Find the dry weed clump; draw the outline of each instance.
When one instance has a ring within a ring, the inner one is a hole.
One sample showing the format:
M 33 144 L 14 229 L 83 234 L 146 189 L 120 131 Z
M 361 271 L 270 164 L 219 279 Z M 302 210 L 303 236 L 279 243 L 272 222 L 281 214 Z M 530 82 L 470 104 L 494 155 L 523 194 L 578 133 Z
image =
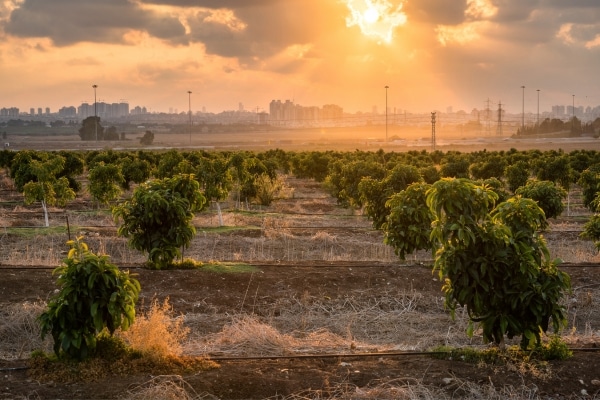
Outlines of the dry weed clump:
M 367 347 L 361 343 L 356 343 L 350 338 L 345 338 L 330 332 L 325 329 L 318 329 L 309 333 L 283 334 L 272 326 L 262 322 L 255 316 L 242 316 L 234 319 L 232 323 L 224 327 L 221 332 L 206 336 L 203 341 L 189 343 L 186 347 L 186 354 L 218 354 L 264 356 L 276 356 L 294 354 L 326 352 L 336 351 L 343 349 L 347 351 L 359 347 Z
M 145 356 L 158 358 L 175 357 L 182 355 L 182 343 L 187 337 L 190 330 L 182 324 L 184 323 L 183 317 L 173 317 L 174 312 L 167 297 L 161 305 L 155 298 L 148 311 L 137 316 L 133 325 L 126 331 L 119 332 L 119 336 L 133 349 L 142 352 Z
M 28 302 L 22 303 L 5 304 L 0 307 L 0 359 L 8 360 L 21 359 L 29 357 L 32 351 L 40 349 L 51 350 L 51 344 L 50 337 L 46 340 L 42 341 L 40 333 L 40 328 L 36 318 L 42 313 L 46 306 L 44 302 L 39 301 L 32 303 Z
M 146 382 L 127 391 L 127 394 L 121 399 L 126 400 L 146 400 L 148 399 L 157 400 L 217 400 L 217 397 L 207 394 L 199 394 L 179 375 L 162 375 L 153 377 Z

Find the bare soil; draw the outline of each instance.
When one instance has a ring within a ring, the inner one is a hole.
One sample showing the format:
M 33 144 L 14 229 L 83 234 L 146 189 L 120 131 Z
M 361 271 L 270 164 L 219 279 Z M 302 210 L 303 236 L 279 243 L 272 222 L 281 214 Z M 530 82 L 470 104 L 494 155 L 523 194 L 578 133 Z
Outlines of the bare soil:
M 341 385 L 362 388 L 391 381 L 400 384 L 438 387 L 459 398 L 463 381 L 500 387 L 510 386 L 534 388 L 538 395 L 550 398 L 588 398 L 581 395 L 583 389 L 592 396 L 600 391 L 600 357 L 597 352 L 576 351 L 570 360 L 550 362 L 546 374 L 529 373 L 505 366 L 474 364 L 457 360 L 441 360 L 424 355 L 355 357 L 335 357 L 320 359 L 275 359 L 220 361 L 220 368 L 186 375 L 184 379 L 198 393 L 208 393 L 223 399 L 260 399 L 297 393 L 310 389 L 325 392 L 339 390 Z M 439 282 L 434 281 L 429 268 L 421 266 L 381 265 L 363 265 L 359 263 L 338 264 L 332 266 L 262 265 L 255 274 L 224 274 L 202 271 L 154 271 L 135 269 L 146 297 L 170 297 L 172 304 L 182 313 L 194 312 L 199 299 L 203 299 L 203 307 L 212 307 L 220 314 L 254 313 L 284 299 L 328 296 L 332 299 L 359 296 L 368 288 L 375 291 L 386 291 L 391 285 L 398 290 L 414 290 L 426 296 L 440 296 Z M 132 388 L 149 380 L 150 376 L 114 376 L 95 382 L 78 382 L 67 384 L 33 381 L 26 370 L 12 369 L 27 366 L 27 360 L 0 361 L 2 372 L 0 398 L 83 399 L 116 399 Z M 1 271 L 0 296 L 13 302 L 35 301 L 48 296 L 55 288 L 50 269 L 12 269 L 4 267 Z M 564 268 L 571 276 L 575 287 L 599 281 L 600 270 L 596 264 L 583 268 L 575 266 Z M 600 344 L 598 338 L 578 345 L 593 349 Z M 348 347 L 343 353 L 363 352 Z M 243 300 L 246 292 L 252 293 L 252 299 Z M 398 343 L 405 339 L 398 336 Z

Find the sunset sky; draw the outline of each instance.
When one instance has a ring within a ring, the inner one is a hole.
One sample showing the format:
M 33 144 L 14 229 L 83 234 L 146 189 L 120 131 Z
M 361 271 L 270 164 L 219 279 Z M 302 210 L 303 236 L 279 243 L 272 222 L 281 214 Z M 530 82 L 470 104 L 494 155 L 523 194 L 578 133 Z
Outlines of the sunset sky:
M 458 110 L 484 109 L 487 98 L 495 109 L 500 100 L 509 112 L 522 112 L 522 85 L 525 89 L 525 111 L 537 112 L 537 88 L 540 92 L 540 110 L 549 110 L 552 105 L 570 105 L 574 94 L 576 106 L 600 106 L 600 2 L 595 0 L 177 0 L 0 0 L 0 107 L 17 107 L 26 112 L 32 107 L 50 107 L 53 113 L 60 107 L 95 101 L 92 85 L 96 83 L 98 101 L 117 102 L 124 98 L 132 106 L 145 106 L 151 111 L 188 110 L 188 91 L 192 91 L 192 109 L 213 112 L 237 109 L 240 101 L 247 110 L 267 110 L 271 99 L 290 100 L 302 105 L 339 104 L 348 112 L 369 111 L 376 105 L 381 113 L 385 108 L 385 85 L 389 86 L 388 107 L 413 112 L 445 111 L 449 105 Z

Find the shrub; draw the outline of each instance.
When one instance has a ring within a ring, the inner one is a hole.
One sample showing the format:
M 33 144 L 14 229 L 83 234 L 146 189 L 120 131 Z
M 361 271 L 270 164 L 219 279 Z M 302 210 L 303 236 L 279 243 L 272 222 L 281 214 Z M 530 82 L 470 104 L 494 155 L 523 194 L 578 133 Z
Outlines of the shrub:
M 106 328 L 111 335 L 118 328 L 126 331 L 135 319 L 135 306 L 140 290 L 139 282 L 109 262 L 106 255 L 98 256 L 89 251 L 87 245 L 79 238 L 67 243 L 72 247 L 62 265 L 55 269 L 53 274 L 58 276 L 57 282 L 60 287 L 59 292 L 49 301 L 47 309 L 38 318 L 41 328 L 42 339 L 50 332 L 54 341 L 54 351 L 57 355 L 64 354 L 68 357 L 81 360 L 87 358 L 95 352 L 98 335 Z

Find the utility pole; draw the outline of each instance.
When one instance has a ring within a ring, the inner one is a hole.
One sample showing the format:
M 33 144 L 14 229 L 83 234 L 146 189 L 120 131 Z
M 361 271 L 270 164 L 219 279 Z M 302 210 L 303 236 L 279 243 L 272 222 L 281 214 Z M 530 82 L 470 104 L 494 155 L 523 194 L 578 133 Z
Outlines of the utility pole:
M 97 119 L 97 106 L 96 93 L 97 85 L 95 84 L 92 86 L 94 90 L 94 110 L 95 134 L 95 140 L 98 141 L 98 137 L 97 128 L 98 124 Z
M 189 125 L 189 136 L 190 146 L 192 142 L 192 122 L 191 103 L 191 91 L 188 91 L 188 105 Z
M 539 120 L 539 103 L 540 89 L 537 89 L 537 125 L 537 130 L 536 128 L 537 134 L 539 134 L 540 121 Z
M 432 143 L 432 151 L 435 151 L 436 147 L 436 112 L 431 112 L 432 135 L 431 139 Z
M 486 101 L 486 108 L 485 112 L 486 124 L 486 136 L 492 135 L 491 134 L 491 114 L 490 101 L 489 97 Z
M 522 132 L 524 135 L 524 94 L 525 86 L 521 86 L 522 90 Z
M 497 136 L 501 136 L 503 135 L 502 124 L 502 105 L 500 101 L 499 103 L 497 124 L 496 133 Z

